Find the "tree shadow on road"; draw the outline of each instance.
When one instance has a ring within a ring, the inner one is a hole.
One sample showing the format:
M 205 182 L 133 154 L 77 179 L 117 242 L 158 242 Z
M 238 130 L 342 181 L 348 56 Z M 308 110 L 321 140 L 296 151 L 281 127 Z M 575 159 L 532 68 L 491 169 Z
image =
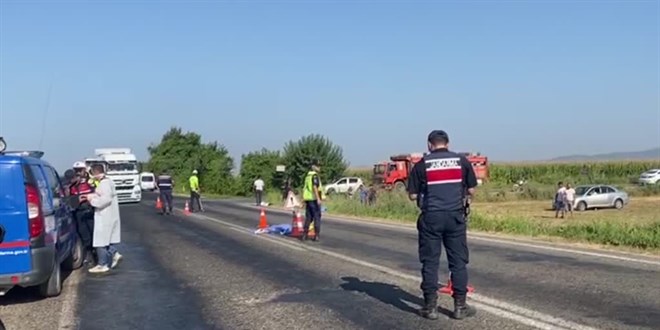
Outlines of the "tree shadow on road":
M 415 314 L 418 314 L 418 309 L 411 307 L 410 303 L 419 306 L 423 306 L 424 302 L 422 298 L 414 295 L 406 291 L 395 285 L 384 283 L 363 281 L 355 277 L 348 276 L 340 278 L 346 282 L 340 285 L 343 290 L 348 291 L 363 293 L 386 304 L 393 306 L 402 311 Z M 439 306 L 439 312 L 445 315 L 450 316 L 452 312 Z

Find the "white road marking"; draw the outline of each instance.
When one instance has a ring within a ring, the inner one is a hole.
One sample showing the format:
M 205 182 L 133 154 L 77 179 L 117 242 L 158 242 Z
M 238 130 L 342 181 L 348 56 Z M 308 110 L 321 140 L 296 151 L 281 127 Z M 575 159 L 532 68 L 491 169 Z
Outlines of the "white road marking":
M 535 249 L 559 252 L 569 254 L 575 254 L 600 258 L 617 260 L 629 262 L 660 266 L 660 260 L 652 260 L 605 253 L 603 252 L 595 252 L 554 246 L 550 246 L 546 244 L 537 244 L 530 242 L 523 242 L 512 240 L 502 239 L 486 236 L 479 234 L 468 232 L 468 237 L 471 239 L 500 244 L 505 245 L 510 245 Z M 324 218 L 332 221 L 349 223 L 367 226 L 386 228 L 402 231 L 417 232 L 416 228 L 410 225 L 402 224 L 392 224 L 370 220 L 350 219 L 339 218 L 334 216 L 328 216 Z M 287 213 L 287 210 L 274 209 L 270 210 L 282 214 Z
M 542 313 L 478 294 L 474 293 L 469 296 L 469 300 L 478 308 L 500 317 L 505 318 L 530 326 L 540 329 L 555 330 L 564 330 L 568 329 L 581 330 L 596 330 L 596 328 L 589 327 L 557 317 Z M 269 241 L 273 242 L 286 247 L 297 250 L 306 250 L 315 252 L 349 262 L 418 283 L 422 280 L 420 277 L 404 273 L 391 268 L 378 265 L 338 253 L 315 247 L 298 243 L 282 238 L 277 238 L 269 237 Z M 223 225 L 240 232 L 245 233 L 247 228 L 222 220 L 204 215 L 196 214 L 192 214 L 197 218 L 217 223 Z M 263 237 L 265 236 L 254 235 L 258 237 Z
M 76 308 L 78 301 L 78 287 L 80 283 L 81 275 L 82 270 L 77 270 L 72 272 L 65 282 L 63 290 L 64 290 L 60 315 L 57 330 L 70 330 L 78 328 L 78 319 L 76 315 Z

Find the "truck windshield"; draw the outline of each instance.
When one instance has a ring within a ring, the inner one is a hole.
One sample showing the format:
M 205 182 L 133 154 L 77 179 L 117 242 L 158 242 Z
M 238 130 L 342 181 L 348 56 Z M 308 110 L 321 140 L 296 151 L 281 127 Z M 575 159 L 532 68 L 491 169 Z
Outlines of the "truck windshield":
M 385 165 L 381 164 L 377 164 L 379 165 L 374 165 L 374 174 L 381 174 L 385 173 Z
M 135 163 L 129 162 L 131 163 L 109 163 L 108 166 L 108 172 L 133 172 L 137 171 L 137 164 Z

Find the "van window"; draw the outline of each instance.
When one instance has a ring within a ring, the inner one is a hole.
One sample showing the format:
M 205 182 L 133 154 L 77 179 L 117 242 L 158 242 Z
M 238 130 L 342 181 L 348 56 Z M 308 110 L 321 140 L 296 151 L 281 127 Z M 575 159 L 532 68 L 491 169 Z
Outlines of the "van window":
M 43 166 L 46 174 L 46 178 L 53 198 L 61 198 L 65 197 L 63 189 L 56 170 L 48 166 Z
M 34 176 L 36 182 L 37 188 L 40 193 L 41 204 L 42 210 L 46 216 L 52 214 L 54 208 L 53 207 L 48 188 L 49 190 L 47 180 L 43 174 L 42 169 L 40 165 L 34 164 L 30 166 L 31 171 Z
M 150 182 L 154 181 L 154 177 L 152 176 L 142 176 L 142 182 Z
M 358 183 L 358 179 L 356 178 L 349 178 L 349 184 L 353 184 Z

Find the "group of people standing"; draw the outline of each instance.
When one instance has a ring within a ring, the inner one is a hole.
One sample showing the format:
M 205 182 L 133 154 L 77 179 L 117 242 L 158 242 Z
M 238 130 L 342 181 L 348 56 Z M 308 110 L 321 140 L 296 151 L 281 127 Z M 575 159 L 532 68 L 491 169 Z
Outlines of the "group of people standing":
M 83 257 L 86 264 L 97 263 L 89 269 L 89 273 L 105 273 L 116 267 L 123 257 L 115 246 L 121 242 L 121 224 L 119 208 L 114 182 L 106 176 L 103 164 L 92 164 L 91 169 L 91 176 L 84 162 L 74 162 L 72 170 L 67 171 L 65 176 L 68 181 L 68 191 L 70 196 L 78 197 L 72 200 L 78 232 L 84 248 L 84 253 Z
M 558 188 L 554 200 L 555 218 L 559 218 L 560 214 L 563 219 L 567 211 L 572 215 L 576 192 L 569 182 L 565 184 L 562 181 L 558 182 Z
M 159 191 L 160 197 L 163 203 L 162 213 L 168 215 L 173 213 L 173 197 L 174 181 L 172 177 L 169 173 L 169 171 L 164 171 L 163 173 L 157 176 L 156 183 L 156 187 Z M 198 174 L 198 170 L 193 170 L 189 179 L 190 197 L 190 212 L 195 212 L 195 207 L 199 210 L 203 210 L 200 198 L 201 198 Z

